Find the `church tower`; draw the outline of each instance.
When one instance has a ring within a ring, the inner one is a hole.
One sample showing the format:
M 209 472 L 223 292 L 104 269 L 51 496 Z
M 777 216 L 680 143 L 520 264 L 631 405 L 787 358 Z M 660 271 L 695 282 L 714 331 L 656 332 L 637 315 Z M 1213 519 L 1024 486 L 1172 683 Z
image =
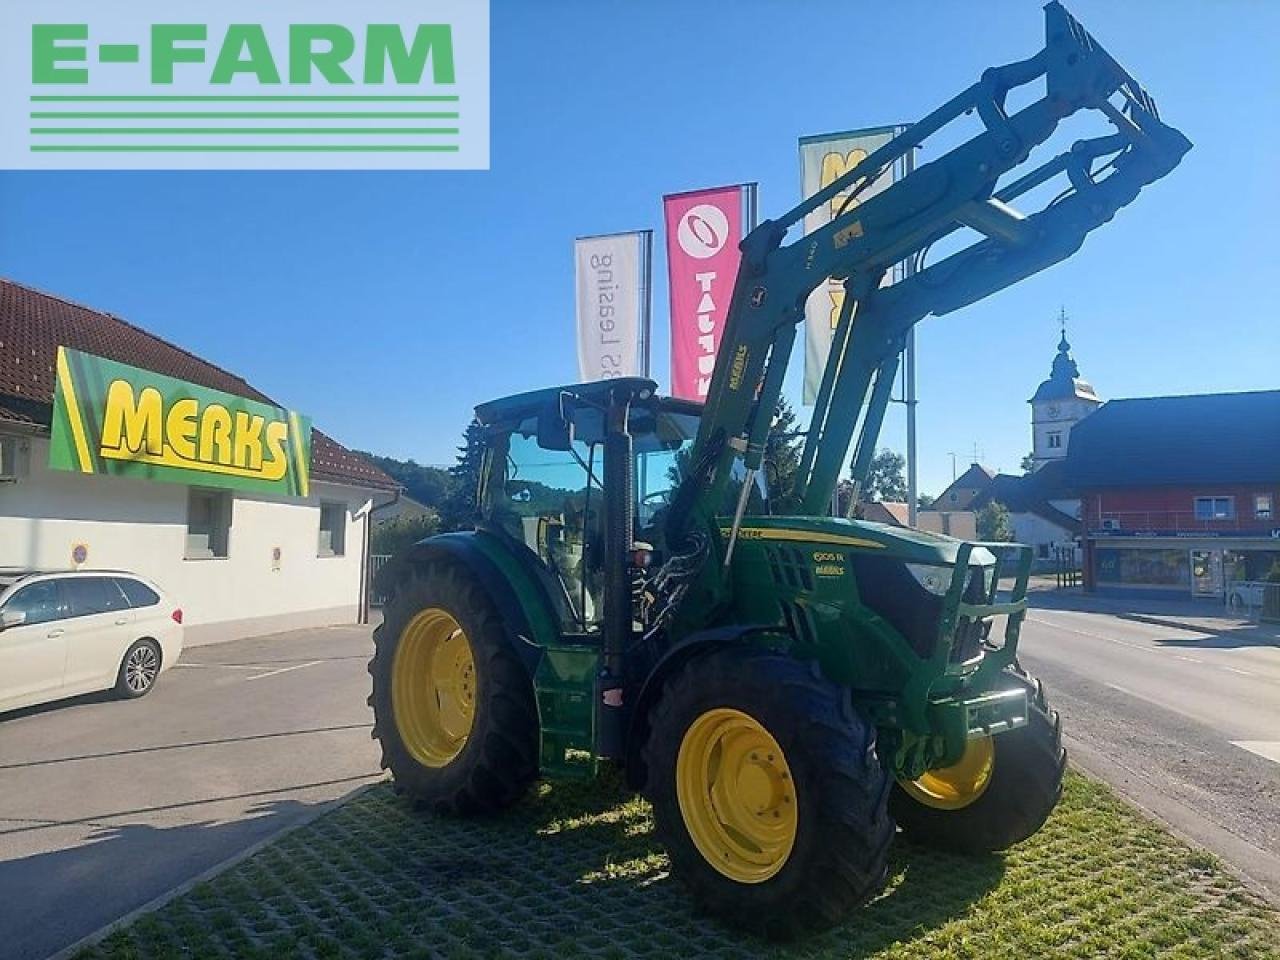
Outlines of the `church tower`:
M 1038 470 L 1047 463 L 1065 458 L 1068 449 L 1069 435 L 1073 426 L 1100 406 L 1102 402 L 1090 384 L 1080 377 L 1078 365 L 1072 357 L 1065 330 L 1066 316 L 1064 311 L 1060 317 L 1062 335 L 1052 364 L 1050 377 L 1041 383 L 1029 402 L 1032 408 L 1033 469 Z

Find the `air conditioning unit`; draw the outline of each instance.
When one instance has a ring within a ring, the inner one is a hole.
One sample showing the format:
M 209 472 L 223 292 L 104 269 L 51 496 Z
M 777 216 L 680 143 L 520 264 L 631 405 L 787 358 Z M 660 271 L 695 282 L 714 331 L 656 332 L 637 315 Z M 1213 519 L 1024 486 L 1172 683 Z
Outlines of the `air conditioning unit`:
M 1121 525 L 1120 520 L 1117 518 L 1104 518 L 1101 523 L 1102 530 L 1121 530 Z
M 0 483 L 14 482 L 25 475 L 27 446 L 27 441 L 17 437 L 5 436 L 0 436 Z

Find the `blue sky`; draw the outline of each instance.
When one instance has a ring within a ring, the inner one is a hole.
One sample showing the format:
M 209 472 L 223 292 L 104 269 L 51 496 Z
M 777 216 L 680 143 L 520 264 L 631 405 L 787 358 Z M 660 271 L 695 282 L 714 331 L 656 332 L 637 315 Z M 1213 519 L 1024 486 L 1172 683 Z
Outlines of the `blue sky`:
M 1042 14 L 1033 0 L 908 3 L 519 2 L 495 0 L 492 11 L 493 166 L 489 172 L 398 174 L 0 174 L 0 274 L 117 313 L 247 378 L 349 445 L 428 462 L 449 462 L 474 402 L 574 378 L 572 240 L 576 235 L 661 227 L 661 194 L 732 182 L 759 181 L 761 216 L 779 215 L 799 201 L 796 139 L 802 135 L 916 119 L 972 82 L 984 67 L 1030 55 L 1041 44 Z M 976 443 L 988 465 L 1014 471 L 1030 444 L 1027 399 L 1048 372 L 1063 304 L 1081 371 L 1104 397 L 1280 388 L 1274 229 L 1280 215 L 1277 185 L 1280 5 L 1259 0 L 1075 1 L 1069 8 L 1159 99 L 1163 114 L 1196 143 L 1181 167 L 1087 241 L 1077 257 L 969 310 L 919 326 L 920 489 L 936 494 L 951 478 L 951 452 L 963 469 Z M 655 371 L 667 371 L 665 260 L 655 263 Z M 899 413 L 886 423 L 882 444 L 902 449 L 904 428 Z M 798 398 L 801 357 L 796 356 L 788 392 Z

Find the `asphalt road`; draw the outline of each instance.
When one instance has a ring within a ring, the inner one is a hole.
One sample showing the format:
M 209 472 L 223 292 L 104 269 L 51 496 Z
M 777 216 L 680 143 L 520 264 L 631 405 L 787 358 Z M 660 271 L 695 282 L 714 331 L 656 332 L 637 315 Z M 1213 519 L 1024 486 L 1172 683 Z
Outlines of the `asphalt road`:
M 0 959 L 42 959 L 267 837 L 314 814 L 320 807 L 378 777 L 378 753 L 368 734 L 372 716 L 367 707 L 369 628 L 334 627 L 189 649 L 146 698 L 128 703 L 97 696 L 0 716 Z
M 1033 596 L 1020 653 L 1023 664 L 1046 682 L 1051 703 L 1060 710 L 1069 754 L 1078 765 L 1113 784 L 1132 800 L 1226 861 L 1274 902 L 1280 903 L 1280 631 L 1214 615 L 1215 607 L 1173 609 L 1157 603 L 1135 612 L 1096 612 L 1097 601 L 1044 593 Z

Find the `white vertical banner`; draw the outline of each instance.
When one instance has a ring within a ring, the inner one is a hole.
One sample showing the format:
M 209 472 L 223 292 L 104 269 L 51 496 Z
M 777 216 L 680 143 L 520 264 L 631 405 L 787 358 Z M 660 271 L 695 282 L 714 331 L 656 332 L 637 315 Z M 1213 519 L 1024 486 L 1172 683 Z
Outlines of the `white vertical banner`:
M 866 157 L 892 140 L 898 127 L 877 128 L 801 138 L 799 142 L 802 196 L 807 198 L 823 189 L 852 169 Z M 830 278 L 811 293 L 806 303 L 805 319 L 806 345 L 803 402 L 812 406 L 819 391 L 833 335 L 844 300 L 843 281 Z M 805 216 L 804 225 L 806 235 L 826 225 L 843 209 L 848 198 L 848 191 L 843 191 Z M 861 192 L 854 204 L 872 197 L 892 184 L 899 174 L 899 164 L 893 164 L 872 185 Z
M 577 338 L 580 379 L 584 382 L 620 377 L 646 375 L 649 333 L 647 327 L 649 312 L 651 230 L 578 238 L 575 243 Z

